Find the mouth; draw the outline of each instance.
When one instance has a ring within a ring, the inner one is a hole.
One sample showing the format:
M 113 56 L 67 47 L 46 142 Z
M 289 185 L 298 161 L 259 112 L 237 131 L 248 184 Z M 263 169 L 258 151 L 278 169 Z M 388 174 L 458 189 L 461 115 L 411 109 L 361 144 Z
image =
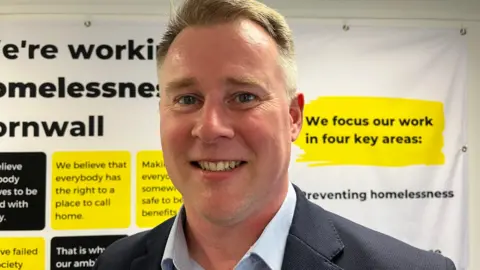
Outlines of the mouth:
M 227 160 L 225 161 L 214 161 L 216 162 L 208 161 L 195 161 L 189 162 L 192 164 L 191 165 L 204 171 L 213 172 L 224 172 L 231 171 L 240 167 L 246 164 L 248 162 L 244 161 L 231 161 Z

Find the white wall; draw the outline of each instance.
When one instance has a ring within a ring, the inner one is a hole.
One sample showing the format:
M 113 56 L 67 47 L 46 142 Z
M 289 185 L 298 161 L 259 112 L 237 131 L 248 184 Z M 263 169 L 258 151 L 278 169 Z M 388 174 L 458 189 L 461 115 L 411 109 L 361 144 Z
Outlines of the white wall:
M 480 212 L 477 207 L 480 203 L 480 179 L 480 42 L 480 1 L 448 0 L 438 0 L 422 1 L 410 0 L 398 1 L 390 0 L 376 1 L 354 0 L 350 1 L 290 0 L 265 0 L 265 2 L 278 9 L 286 16 L 320 18 L 326 23 L 342 25 L 344 23 L 351 25 L 405 25 L 428 26 L 444 26 L 457 28 L 466 27 L 468 31 L 467 35 L 469 48 L 469 77 L 468 81 L 469 101 L 469 151 L 470 205 L 469 209 L 471 250 L 470 255 L 470 270 L 480 269 Z M 156 16 L 168 14 L 169 6 L 168 0 L 74 0 L 0 0 L 0 16 L 12 16 L 27 17 L 45 14 L 60 16 L 77 17 L 80 21 L 87 19 L 94 21 L 96 16 L 120 16 L 134 19 L 138 17 L 155 19 Z

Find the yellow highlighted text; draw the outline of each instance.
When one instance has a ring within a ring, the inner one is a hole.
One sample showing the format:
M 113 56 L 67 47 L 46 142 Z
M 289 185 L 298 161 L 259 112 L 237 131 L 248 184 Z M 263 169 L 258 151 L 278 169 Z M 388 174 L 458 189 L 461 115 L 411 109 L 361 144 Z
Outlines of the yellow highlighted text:
M 130 223 L 130 198 L 131 158 L 129 152 L 121 151 L 113 151 L 109 152 L 58 152 L 53 154 L 52 169 L 52 190 L 51 221 L 53 228 L 61 230 L 76 229 L 99 229 L 128 228 Z
M 39 270 L 45 270 L 45 242 L 43 238 L 29 238 L 13 237 L 11 238 L 0 238 L 0 269 L 17 269 L 28 270 L 32 269 Z
M 353 97 L 321 97 L 305 105 L 304 112 L 304 124 L 300 135 L 295 144 L 304 151 L 297 160 L 297 162 L 304 162 L 312 166 L 351 165 L 378 166 L 388 166 L 393 167 L 417 165 L 439 165 L 444 164 L 445 158 L 442 150 L 444 143 L 443 133 L 444 129 L 444 117 L 443 104 L 439 102 L 399 98 Z
M 143 228 L 149 228 L 155 226 L 173 216 L 176 215 L 182 204 L 182 196 L 172 183 L 167 173 L 164 163 L 162 151 L 143 151 L 138 153 L 137 158 L 137 182 L 136 194 L 137 200 L 136 207 L 136 222 L 138 227 Z

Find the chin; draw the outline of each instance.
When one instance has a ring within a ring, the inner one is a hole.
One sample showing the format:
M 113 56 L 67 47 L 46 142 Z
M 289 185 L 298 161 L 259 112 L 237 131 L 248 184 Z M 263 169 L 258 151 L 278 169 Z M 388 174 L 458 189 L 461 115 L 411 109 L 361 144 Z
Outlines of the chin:
M 243 210 L 241 206 L 236 204 L 232 204 L 224 203 L 222 204 L 208 203 L 208 205 L 202 205 L 204 206 L 197 205 L 202 209 L 198 209 L 202 214 L 205 218 L 214 223 L 223 224 L 230 224 L 233 222 L 235 222 L 243 217 Z

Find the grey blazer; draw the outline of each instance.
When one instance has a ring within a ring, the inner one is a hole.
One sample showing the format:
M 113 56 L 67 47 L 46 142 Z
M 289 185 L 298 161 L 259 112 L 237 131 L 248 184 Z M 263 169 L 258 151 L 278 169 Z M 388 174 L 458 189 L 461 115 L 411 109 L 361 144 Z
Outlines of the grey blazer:
M 451 260 L 439 254 L 419 249 L 388 236 L 362 226 L 325 210 L 307 199 L 299 188 L 295 186 L 297 201 L 293 220 L 287 240 L 282 269 L 273 270 L 430 270 L 456 270 L 455 266 Z M 161 259 L 174 218 L 172 217 L 155 228 L 123 238 L 110 245 L 98 258 L 92 270 L 161 270 Z

